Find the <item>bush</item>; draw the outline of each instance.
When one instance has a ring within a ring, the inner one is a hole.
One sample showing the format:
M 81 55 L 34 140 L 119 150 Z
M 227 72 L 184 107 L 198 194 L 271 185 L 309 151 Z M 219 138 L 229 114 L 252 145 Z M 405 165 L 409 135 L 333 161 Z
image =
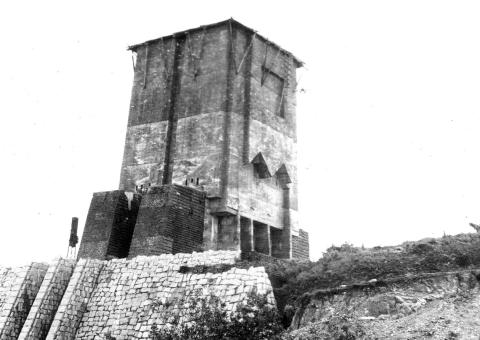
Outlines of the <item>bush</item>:
M 190 307 L 187 316 L 175 315 L 169 327 L 159 328 L 154 324 L 151 331 L 151 338 L 154 340 L 212 340 L 221 339 L 230 340 L 241 339 L 249 340 L 272 339 L 280 339 L 280 334 L 283 330 L 276 308 L 269 303 L 266 295 L 260 295 L 256 293 L 251 293 L 245 302 L 238 305 L 236 309 L 233 313 L 229 313 L 225 308 L 225 304 L 221 302 L 219 298 L 213 295 L 206 297 L 202 297 L 194 296 L 187 301 Z M 186 322 L 181 322 L 185 320 L 189 320 Z

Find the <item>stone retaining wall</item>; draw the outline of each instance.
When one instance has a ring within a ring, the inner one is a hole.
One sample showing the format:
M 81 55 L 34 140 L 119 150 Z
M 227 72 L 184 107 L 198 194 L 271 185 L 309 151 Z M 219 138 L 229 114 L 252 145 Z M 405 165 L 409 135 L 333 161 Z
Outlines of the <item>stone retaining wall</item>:
M 244 269 L 236 268 L 235 264 L 240 256 L 240 251 L 209 251 L 199 253 L 163 254 L 159 256 L 140 256 L 130 260 L 120 259 L 105 261 L 94 259 L 81 259 L 75 264 L 74 260 L 59 259 L 50 265 L 34 263 L 29 266 L 15 269 L 0 269 L 0 339 L 70 340 L 105 339 L 108 333 L 117 340 L 136 339 L 148 339 L 153 323 L 160 327 L 170 324 L 176 316 L 184 323 L 192 317 L 192 303 L 203 297 L 218 296 L 228 311 L 233 311 L 238 303 L 246 300 L 249 292 L 267 293 L 271 303 L 275 303 L 269 279 L 263 267 Z
M 24 340 L 41 340 L 45 339 L 56 312 L 69 282 L 75 265 L 76 260 L 68 260 L 59 258 L 50 265 L 30 311 L 20 334 L 19 339 Z
M 96 285 L 96 281 L 105 261 L 89 259 L 80 259 L 73 273 L 68 286 L 64 294 L 61 302 L 47 336 L 46 340 L 65 340 L 74 339 L 76 331 L 86 309 L 90 296 Z
M 0 295 L 0 340 L 12 340 L 17 339 L 39 289 L 47 270 L 48 265 L 41 263 L 33 263 L 27 266 L 17 268 L 3 269 L 3 274 L 0 278 L 1 282 Z
M 263 267 L 246 269 L 231 268 L 221 272 L 192 273 L 197 267 L 226 264 L 233 264 L 238 252 L 210 252 L 210 256 L 203 255 L 208 253 L 168 255 L 163 255 L 156 257 L 138 257 L 130 261 L 122 260 L 112 260 L 106 264 L 98 279 L 98 285 L 92 295 L 75 338 L 79 340 L 93 339 L 97 336 L 109 333 L 118 340 L 127 339 L 148 339 L 150 330 L 153 323 L 161 326 L 166 325 L 171 318 L 178 313 L 182 316 L 186 316 L 188 312 L 188 297 L 196 298 L 213 294 L 221 298 L 228 310 L 233 310 L 237 303 L 246 299 L 247 293 L 256 288 L 261 294 L 271 290 L 270 283 Z

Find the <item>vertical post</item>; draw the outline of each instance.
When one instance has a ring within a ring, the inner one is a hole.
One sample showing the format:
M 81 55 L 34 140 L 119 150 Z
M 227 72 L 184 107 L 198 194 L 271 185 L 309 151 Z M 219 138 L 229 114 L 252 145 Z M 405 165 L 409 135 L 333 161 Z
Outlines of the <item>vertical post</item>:
M 253 219 L 249 219 L 249 231 L 250 243 L 250 247 L 251 251 L 253 251 L 255 250 L 254 239 L 254 226 Z
M 144 74 L 143 85 L 143 89 L 147 88 L 146 87 L 147 81 L 148 63 L 149 49 L 149 45 L 147 42 L 146 46 L 145 57 Z
M 211 244 L 216 244 L 215 239 L 216 235 L 218 231 L 217 232 L 218 221 L 216 217 L 217 216 L 212 216 L 210 225 L 211 231 Z
M 268 225 L 266 226 L 267 230 L 267 237 L 268 251 L 268 255 L 271 256 L 272 254 L 272 250 L 271 237 L 270 228 L 272 228 Z
M 283 219 L 282 242 L 282 258 L 292 259 L 292 239 L 291 230 L 290 207 L 290 190 L 287 184 L 283 189 L 283 206 L 284 214 Z
M 163 169 L 163 175 L 162 184 L 172 184 L 173 166 L 175 156 L 177 128 L 178 114 L 176 110 L 177 96 L 181 86 L 181 75 L 180 64 L 182 60 L 185 42 L 185 36 L 180 36 L 172 38 L 174 43 L 173 60 L 173 64 L 170 82 L 166 83 L 170 85 L 170 91 L 169 98 L 167 102 L 168 110 L 168 119 L 167 132 L 165 145 L 165 155 Z
M 253 45 L 255 33 L 249 36 L 246 40 L 246 50 L 245 55 L 246 63 L 244 69 L 244 92 L 243 119 L 244 119 L 243 126 L 243 141 L 242 160 L 243 164 L 249 164 L 250 142 L 250 127 L 251 95 L 251 86 L 252 78 L 251 74 L 253 59 Z
M 227 64 L 226 87 L 225 96 L 223 129 L 222 158 L 220 168 L 221 168 L 220 183 L 220 188 L 221 206 L 226 207 L 228 203 L 228 187 L 229 181 L 230 157 L 231 125 L 234 95 L 235 88 L 234 87 L 236 69 L 234 65 L 236 29 L 232 29 L 231 27 L 232 22 L 230 20 L 229 25 L 230 34 L 229 35 L 229 41 L 227 47 Z
M 241 218 L 239 214 L 237 214 L 236 217 L 236 225 L 235 238 L 236 242 L 235 247 L 236 245 L 237 250 L 241 250 Z

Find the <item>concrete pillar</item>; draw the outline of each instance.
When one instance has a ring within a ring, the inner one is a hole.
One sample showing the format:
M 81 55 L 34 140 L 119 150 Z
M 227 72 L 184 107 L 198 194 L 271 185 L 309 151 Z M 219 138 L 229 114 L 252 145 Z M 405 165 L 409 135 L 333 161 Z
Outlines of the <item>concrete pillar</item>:
M 250 247 L 251 251 L 253 251 L 255 250 L 254 235 L 254 227 L 253 220 L 251 219 L 249 219 L 249 227 L 250 243 Z
M 268 255 L 272 256 L 272 248 L 271 235 L 270 228 L 271 228 L 268 224 L 267 226 L 267 234 L 268 250 Z
M 236 216 L 236 225 L 235 238 L 236 248 L 239 250 L 241 250 L 241 217 L 238 213 Z
M 255 221 L 254 226 L 254 233 L 255 251 L 262 254 L 269 255 L 270 253 L 270 243 L 269 238 L 270 240 L 269 231 L 269 226 L 265 224 L 258 222 Z
M 287 185 L 283 190 L 283 204 L 284 214 L 283 219 L 282 242 L 282 253 L 281 258 L 292 259 L 292 236 L 291 231 L 290 208 L 290 191 Z
M 241 249 L 243 253 L 247 253 L 253 251 L 253 231 L 252 226 L 253 228 L 252 220 L 241 216 L 240 219 L 241 228 L 240 232 L 241 242 Z

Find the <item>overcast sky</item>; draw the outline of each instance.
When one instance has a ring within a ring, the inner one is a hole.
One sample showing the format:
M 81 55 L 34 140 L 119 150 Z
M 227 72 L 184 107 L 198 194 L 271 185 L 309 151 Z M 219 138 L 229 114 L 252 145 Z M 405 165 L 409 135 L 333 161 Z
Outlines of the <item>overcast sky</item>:
M 79 216 L 82 232 L 92 193 L 118 189 L 133 73 L 131 55 L 126 49 L 128 45 L 232 17 L 272 40 L 305 61 L 306 67 L 298 73 L 299 87 L 306 91 L 298 94 L 299 173 L 301 226 L 310 232 L 311 256 L 316 260 L 328 246 L 345 242 L 368 246 L 397 244 L 404 241 L 473 231 L 467 223 L 480 221 L 480 13 L 480 2 L 476 1 L 274 1 L 176 1 L 5 1 L 0 4 L 0 87 L 1 109 L 0 136 L 0 178 L 2 182 L 0 230 L 0 264 L 19 264 L 34 260 L 44 261 L 66 254 L 71 216 Z

